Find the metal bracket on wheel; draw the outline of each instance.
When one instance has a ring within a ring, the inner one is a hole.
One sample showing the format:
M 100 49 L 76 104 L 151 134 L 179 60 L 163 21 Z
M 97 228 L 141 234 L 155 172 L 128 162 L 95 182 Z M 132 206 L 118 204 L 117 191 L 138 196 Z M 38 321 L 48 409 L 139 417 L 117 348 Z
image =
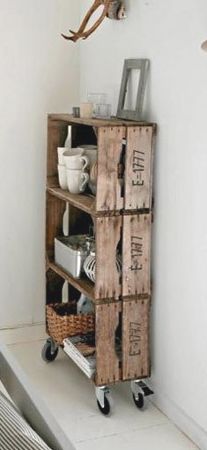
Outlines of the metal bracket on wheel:
M 57 351 L 58 346 L 54 341 L 52 338 L 48 338 L 47 341 L 48 345 L 49 343 L 51 347 L 51 352 L 52 354 L 55 353 L 56 349 Z
M 138 400 L 140 394 L 144 395 L 145 397 L 151 395 L 155 393 L 141 380 L 134 380 L 132 381 L 131 382 L 131 389 L 134 395 L 136 400 Z
M 106 394 L 109 394 L 110 391 L 108 386 L 102 386 L 100 387 L 95 387 L 96 397 L 102 408 L 104 408 L 105 404 L 104 399 Z

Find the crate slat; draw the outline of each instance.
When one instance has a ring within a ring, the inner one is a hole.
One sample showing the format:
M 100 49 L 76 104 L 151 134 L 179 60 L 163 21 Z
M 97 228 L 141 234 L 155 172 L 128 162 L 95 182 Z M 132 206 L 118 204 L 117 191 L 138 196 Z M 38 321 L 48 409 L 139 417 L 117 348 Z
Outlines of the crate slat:
M 62 288 L 64 283 L 64 279 L 52 270 L 51 270 L 49 266 L 47 267 L 46 276 L 46 304 L 56 303 L 59 299 L 60 301 L 62 297 Z M 47 323 L 46 326 L 47 328 Z
M 54 253 L 54 238 L 59 235 L 62 234 L 62 220 L 65 209 L 65 202 L 60 201 L 56 198 L 48 194 L 47 195 L 46 220 L 46 248 L 47 254 L 49 257 L 53 257 Z
M 125 136 L 125 127 L 103 127 L 99 129 L 98 136 L 98 180 L 97 184 L 96 207 L 96 211 L 115 211 L 123 208 L 123 199 L 121 191 L 121 182 L 118 176 L 119 165 L 122 152 L 122 140 Z
M 112 217 L 106 217 L 96 218 L 95 224 L 96 230 L 96 272 L 95 295 L 95 299 L 110 299 L 108 298 L 118 299 L 121 294 L 121 283 L 120 276 L 117 269 L 116 264 L 117 246 L 121 238 L 122 216 L 114 216 Z
M 132 215 L 123 215 L 123 261 L 122 284 L 122 296 L 128 296 L 141 295 L 150 293 L 150 263 L 151 241 L 151 214 L 136 214 Z
M 125 210 L 142 210 L 151 209 L 152 203 L 152 186 L 153 164 L 153 148 L 155 127 L 141 126 L 143 127 L 136 126 L 136 127 L 127 127 L 127 145 L 126 156 L 125 179 L 125 187 L 124 206 Z
M 48 120 L 48 132 L 47 153 L 47 177 L 51 177 L 57 175 L 57 167 L 58 161 L 57 148 L 58 146 L 63 147 L 67 136 L 67 124 L 64 123 L 60 121 L 56 121 Z
M 149 337 L 149 331 L 150 323 L 149 325 L 150 311 L 150 299 L 149 297 L 145 299 L 130 300 L 130 298 L 124 300 L 123 303 L 122 328 L 122 376 L 123 380 L 137 379 L 147 377 L 150 375 Z
M 119 360 L 115 350 L 115 336 L 116 330 L 119 324 L 119 315 L 120 307 L 119 302 L 113 302 L 108 304 L 96 305 L 96 378 L 95 382 L 97 386 L 105 385 L 113 383 L 120 380 Z

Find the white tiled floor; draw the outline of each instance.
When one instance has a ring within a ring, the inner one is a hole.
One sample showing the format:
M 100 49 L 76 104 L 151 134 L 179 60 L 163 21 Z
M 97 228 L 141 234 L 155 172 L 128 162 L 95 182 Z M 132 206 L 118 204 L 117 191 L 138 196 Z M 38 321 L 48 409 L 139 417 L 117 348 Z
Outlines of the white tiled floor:
M 96 406 L 94 387 L 62 351 L 60 351 L 58 357 L 53 363 L 47 364 L 42 361 L 40 355 L 44 341 L 21 342 L 11 345 L 10 348 L 53 413 L 57 420 L 78 450 L 129 450 L 181 450 L 198 450 L 198 447 L 194 444 L 184 435 L 159 411 L 148 401 L 143 411 L 137 410 L 132 401 L 128 383 L 117 385 L 112 389 L 114 405 L 111 417 L 105 417 L 100 414 Z

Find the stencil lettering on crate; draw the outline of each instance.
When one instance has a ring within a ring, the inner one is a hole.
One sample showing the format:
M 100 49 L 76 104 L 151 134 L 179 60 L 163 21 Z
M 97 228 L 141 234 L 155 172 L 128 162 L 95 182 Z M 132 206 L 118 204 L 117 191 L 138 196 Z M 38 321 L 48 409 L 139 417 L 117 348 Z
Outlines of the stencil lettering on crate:
M 143 255 L 143 237 L 137 236 L 131 236 L 131 263 L 132 261 L 131 268 L 130 266 L 131 271 L 139 271 L 143 269 L 142 259 Z
M 145 153 L 141 151 L 135 150 L 133 150 L 133 154 L 132 167 L 133 174 L 132 185 L 135 186 L 143 186 L 144 184 L 144 179 L 143 175 L 145 170 Z
M 129 331 L 129 352 L 130 356 L 134 356 L 141 355 L 141 324 L 139 323 L 134 322 L 130 322 Z

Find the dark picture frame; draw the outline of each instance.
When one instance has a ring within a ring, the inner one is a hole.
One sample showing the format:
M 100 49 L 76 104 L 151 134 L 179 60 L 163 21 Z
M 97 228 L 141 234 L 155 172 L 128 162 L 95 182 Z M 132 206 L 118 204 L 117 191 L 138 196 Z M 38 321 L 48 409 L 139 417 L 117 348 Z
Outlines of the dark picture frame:
M 117 113 L 116 117 L 122 119 L 139 121 L 141 119 L 143 107 L 144 97 L 147 79 L 149 70 L 150 62 L 148 59 L 125 59 L 124 64 L 122 78 L 118 104 Z M 139 71 L 140 73 L 137 89 L 136 102 L 135 109 L 126 109 L 125 106 L 126 97 L 128 89 L 128 84 L 131 74 L 133 70 Z

